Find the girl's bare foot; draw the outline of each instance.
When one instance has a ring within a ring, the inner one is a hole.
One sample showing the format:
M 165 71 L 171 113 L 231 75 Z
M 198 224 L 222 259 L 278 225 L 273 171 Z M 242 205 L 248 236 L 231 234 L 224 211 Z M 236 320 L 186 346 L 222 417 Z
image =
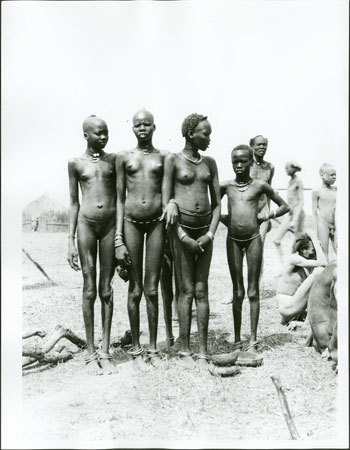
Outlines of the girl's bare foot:
M 197 367 L 192 357 L 193 353 L 189 351 L 179 351 L 178 354 L 180 357 L 181 364 L 184 368 L 189 369 L 194 369 Z
M 133 367 L 136 371 L 145 372 L 149 371 L 149 368 L 144 360 L 142 355 L 138 356 L 133 358 Z
M 149 370 L 149 369 L 143 357 L 144 351 L 145 350 L 141 347 L 135 350 L 129 350 L 128 353 L 132 356 L 133 360 L 133 368 L 138 371 L 145 372 Z
M 99 364 L 98 359 L 98 355 L 96 351 L 95 352 L 85 357 L 85 363 L 86 365 L 85 370 L 87 374 L 92 375 L 102 375 L 102 370 Z
M 147 351 L 147 355 L 149 363 L 154 367 L 158 369 L 166 369 L 169 367 L 168 366 L 167 362 L 163 359 L 162 358 L 159 350 L 157 349 L 148 349 Z
M 199 368 L 200 372 L 207 372 L 209 368 L 208 359 L 209 359 L 207 355 L 203 354 L 197 354 L 197 359 L 196 363 L 198 368 Z
M 245 351 L 248 351 L 253 353 L 257 353 L 257 348 L 259 341 L 250 339 L 248 346 L 246 347 Z
M 109 353 L 100 352 L 99 355 L 99 362 L 102 368 L 103 373 L 104 375 L 108 375 L 119 372 L 115 364 L 111 361 L 112 357 Z

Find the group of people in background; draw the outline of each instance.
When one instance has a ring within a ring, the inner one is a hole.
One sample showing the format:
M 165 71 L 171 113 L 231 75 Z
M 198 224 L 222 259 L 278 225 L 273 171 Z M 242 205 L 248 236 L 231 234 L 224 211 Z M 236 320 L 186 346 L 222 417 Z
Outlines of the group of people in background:
M 83 314 L 87 344 L 86 369 L 90 374 L 115 373 L 116 367 L 109 351 L 113 306 L 113 278 L 116 268 L 120 276 L 129 283 L 127 305 L 132 338 L 131 354 L 136 370 L 147 370 L 148 366 L 164 367 L 166 363 L 157 346 L 158 314 L 158 288 L 161 281 L 168 346 L 173 345 L 175 340 L 172 331 L 172 302 L 176 296 L 179 325 L 179 358 L 185 368 L 197 368 L 206 371 L 208 367 L 208 329 L 209 315 L 208 280 L 215 233 L 220 220 L 227 226 L 227 257 L 232 283 L 232 303 L 234 330 L 233 349 L 244 349 L 241 337 L 242 305 L 245 294 L 243 275 L 243 258 L 246 257 L 248 276 L 247 290 L 250 306 L 250 337 L 247 348 L 255 352 L 258 344 L 257 334 L 260 304 L 259 293 L 265 237 L 271 226 L 271 220 L 284 216 L 273 242 L 281 257 L 281 240 L 288 230 L 296 234 L 292 255 L 286 263 L 277 291 L 279 310 L 285 323 L 300 317 L 307 307 L 307 295 L 318 267 L 325 266 L 329 238 L 336 248 L 335 196 L 335 168 L 325 164 L 320 169 L 323 186 L 313 193 L 313 215 L 317 228 L 318 238 L 312 233 L 302 234 L 304 218 L 303 205 L 303 184 L 296 174 L 302 168 L 295 162 L 286 163 L 286 171 L 290 178 L 286 203 L 271 186 L 275 167 L 264 159 L 269 140 L 262 136 L 253 137 L 249 144 L 236 146 L 231 153 L 231 161 L 234 173 L 233 179 L 220 184 L 215 159 L 205 154 L 210 142 L 211 126 L 206 116 L 191 113 L 183 122 L 181 131 L 185 141 L 183 150 L 176 154 L 154 148 L 153 135 L 156 128 L 153 115 L 144 109 L 137 112 L 133 118 L 133 130 L 137 140 L 136 148 L 116 153 L 106 153 L 104 149 L 108 141 L 108 128 L 105 121 L 95 116 L 88 117 L 82 124 L 87 146 L 85 153 L 68 161 L 70 196 L 68 250 L 68 261 L 73 270 L 83 270 Z M 146 300 L 149 334 L 149 344 L 146 350 L 140 344 L 140 303 L 143 294 Z M 102 347 L 96 352 L 94 334 L 94 303 L 98 294 L 101 301 L 102 327 Z M 190 347 L 190 339 L 193 299 L 196 303 L 199 344 L 199 351 L 195 356 Z M 221 199 L 227 195 L 228 215 L 221 215 Z M 97 275 L 97 254 L 99 258 L 99 272 Z M 277 207 L 271 210 L 271 200 Z M 175 294 L 173 290 L 173 277 L 175 281 Z M 79 201 L 79 185 L 82 193 Z

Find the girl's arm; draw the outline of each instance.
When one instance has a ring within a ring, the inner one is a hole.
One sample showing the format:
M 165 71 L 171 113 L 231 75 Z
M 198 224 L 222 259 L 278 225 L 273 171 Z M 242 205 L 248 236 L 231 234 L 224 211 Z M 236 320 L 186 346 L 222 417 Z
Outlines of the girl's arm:
M 210 165 L 212 173 L 212 178 L 209 184 L 210 200 L 211 202 L 212 218 L 209 230 L 210 233 L 215 234 L 217 227 L 219 223 L 221 211 L 221 190 L 219 182 L 217 166 L 215 160 L 212 158 L 208 158 Z
M 267 182 L 271 187 L 272 185 L 272 181 L 274 174 L 275 168 L 271 163 L 271 167 L 270 176 Z M 267 198 L 267 203 L 269 210 L 270 208 L 271 199 Z
M 174 184 L 175 158 L 175 154 L 169 153 L 165 156 L 164 163 L 164 172 L 162 184 L 162 199 L 163 213 L 160 220 L 166 219 L 166 228 L 170 225 L 174 225 L 178 219 L 178 207 L 175 199 L 172 198 L 174 189 Z
M 292 263 L 297 266 L 304 267 L 312 267 L 327 266 L 327 260 L 317 238 L 315 234 L 311 231 L 305 233 L 310 237 L 316 253 L 316 259 L 308 259 L 304 258 L 298 254 L 292 255 Z
M 271 167 L 270 176 L 268 182 L 268 183 L 271 187 L 272 184 L 272 180 L 274 175 L 275 168 L 271 163 Z
M 220 219 L 221 207 L 221 202 L 220 187 L 219 183 L 217 167 L 216 163 L 214 159 L 210 157 L 205 157 L 208 162 L 212 176 L 211 180 L 208 185 L 210 194 L 210 200 L 212 215 L 210 226 L 208 232 L 204 235 L 197 239 L 197 243 L 203 248 L 207 247 L 213 241 L 216 230 Z
M 224 195 L 225 195 L 227 191 L 227 187 L 229 183 L 229 181 L 225 181 L 220 184 L 220 198 L 222 199 Z
M 126 191 L 125 160 L 125 152 L 123 151 L 116 155 L 115 163 L 116 165 L 116 189 L 117 193 L 116 216 L 116 230 L 114 242 L 115 250 L 115 256 L 117 260 L 128 265 L 132 262 L 130 260 L 129 254 L 125 245 L 123 232 Z
M 303 182 L 299 179 L 297 179 L 297 190 L 296 188 L 297 193 L 297 197 L 298 201 L 297 205 L 293 211 L 293 218 L 291 226 L 295 228 L 299 221 L 300 214 L 302 213 L 304 201 L 303 186 Z
M 76 171 L 75 164 L 74 160 L 70 160 L 68 164 L 69 187 L 70 197 L 70 202 L 68 216 L 68 227 L 69 231 L 68 240 L 68 255 L 67 260 L 71 267 L 76 271 L 80 269 L 78 262 L 78 253 L 75 244 L 75 235 L 77 224 L 78 215 L 80 207 L 79 200 L 79 195 L 78 176 Z
M 312 193 L 312 214 L 314 230 L 317 232 L 318 214 L 318 209 L 319 191 L 317 190 L 313 190 Z
M 220 196 L 222 200 L 223 196 L 227 193 L 227 187 L 229 183 L 229 181 L 225 181 L 221 183 L 220 184 Z M 227 228 L 228 226 L 228 214 L 220 214 L 220 222 L 222 222 Z
M 271 199 L 274 203 L 278 205 L 278 208 L 273 211 L 266 213 L 265 217 L 261 217 L 260 219 L 265 220 L 270 220 L 268 219 L 279 217 L 289 212 L 290 209 L 288 205 L 277 192 L 273 190 L 271 186 L 267 183 L 263 182 L 263 191 L 267 196 L 268 199 Z

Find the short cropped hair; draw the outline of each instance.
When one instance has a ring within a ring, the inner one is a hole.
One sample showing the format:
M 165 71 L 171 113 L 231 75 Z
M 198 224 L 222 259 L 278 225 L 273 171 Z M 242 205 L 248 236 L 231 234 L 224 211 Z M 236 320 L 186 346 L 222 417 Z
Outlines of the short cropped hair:
M 185 118 L 182 124 L 182 129 L 181 127 L 183 137 L 188 137 L 188 133 L 192 132 L 201 121 L 207 120 L 207 116 L 202 115 L 194 113 L 192 114 L 191 114 Z
M 243 150 L 248 151 L 249 155 L 250 158 L 253 159 L 253 156 L 254 152 L 252 148 L 250 146 L 242 144 L 242 145 L 237 146 L 234 148 L 233 149 L 231 153 L 231 159 L 232 157 L 234 152 L 236 151 Z
M 323 163 L 320 167 L 319 171 L 320 175 L 324 174 L 326 172 L 330 169 L 331 169 L 335 168 L 330 164 L 326 163 Z
M 97 116 L 95 115 L 91 115 L 87 117 L 84 121 L 82 125 L 83 129 L 84 133 L 85 132 L 89 129 L 90 121 L 91 118 L 95 118 Z
M 310 238 L 307 234 L 303 233 L 301 233 L 296 236 L 292 246 L 292 253 L 300 253 L 302 250 L 307 249 L 312 242 Z
M 268 143 L 268 139 L 261 135 L 258 135 L 250 139 L 249 144 L 250 147 L 253 147 L 255 143 L 256 138 L 260 137 L 264 138 Z
M 296 173 L 297 172 L 302 170 L 302 167 L 295 161 L 290 161 L 285 164 L 288 165 L 295 169 Z

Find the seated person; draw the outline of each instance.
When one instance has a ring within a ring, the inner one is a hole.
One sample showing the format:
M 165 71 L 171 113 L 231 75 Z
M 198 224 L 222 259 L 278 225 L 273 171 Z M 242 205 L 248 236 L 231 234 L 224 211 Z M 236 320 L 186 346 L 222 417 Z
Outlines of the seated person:
M 312 341 L 315 348 L 325 356 L 330 357 L 336 364 L 338 360 L 337 351 L 337 265 L 336 260 L 328 263 L 323 272 L 316 278 L 310 291 L 308 302 L 308 318 L 311 328 L 311 334 L 310 345 Z
M 292 321 L 305 319 L 309 293 L 316 275 L 323 271 L 327 261 L 315 234 L 309 230 L 308 232 L 301 234 L 296 237 L 292 247 L 292 253 L 286 262 L 278 285 L 276 298 L 278 303 L 278 308 L 282 318 L 281 323 L 286 324 Z

